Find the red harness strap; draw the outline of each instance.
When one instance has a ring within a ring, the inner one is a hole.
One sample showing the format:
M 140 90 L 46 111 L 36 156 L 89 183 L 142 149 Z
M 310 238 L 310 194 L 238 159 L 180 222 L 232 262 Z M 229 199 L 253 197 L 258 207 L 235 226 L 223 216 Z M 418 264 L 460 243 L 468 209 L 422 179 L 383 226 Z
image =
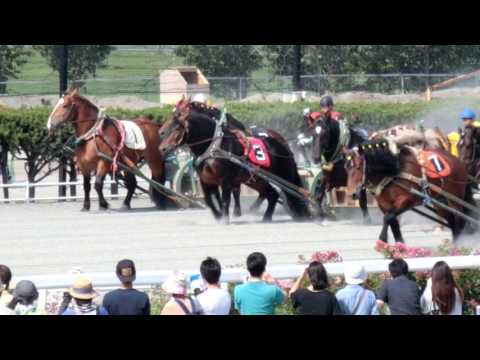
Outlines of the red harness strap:
M 115 175 L 118 169 L 118 159 L 119 153 L 123 150 L 125 143 L 125 128 L 121 122 L 110 118 L 114 126 L 120 135 L 120 142 L 118 146 L 112 145 L 105 136 L 103 129 L 103 120 L 96 134 L 101 137 L 112 149 L 114 151 L 114 155 L 112 161 L 112 165 L 111 169 L 112 169 L 113 180 L 115 180 Z

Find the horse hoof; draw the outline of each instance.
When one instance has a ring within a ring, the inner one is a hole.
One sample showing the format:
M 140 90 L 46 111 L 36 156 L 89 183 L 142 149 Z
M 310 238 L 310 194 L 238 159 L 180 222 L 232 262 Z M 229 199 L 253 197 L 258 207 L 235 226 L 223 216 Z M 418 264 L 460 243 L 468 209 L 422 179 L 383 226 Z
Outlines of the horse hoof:
M 235 209 L 233 214 L 235 218 L 236 216 L 237 218 L 242 216 L 241 210 L 239 210 Z
M 83 207 L 81 210 L 81 212 L 89 212 L 90 210 L 90 208 L 88 207 Z
M 263 223 L 271 223 L 273 221 L 272 217 L 264 217 L 262 220 Z
M 127 211 L 131 210 L 131 209 L 130 205 L 124 204 L 123 204 L 120 209 L 120 211 Z
M 99 208 L 100 211 L 105 211 L 109 210 L 109 205 L 107 204 L 105 205 L 101 205 Z

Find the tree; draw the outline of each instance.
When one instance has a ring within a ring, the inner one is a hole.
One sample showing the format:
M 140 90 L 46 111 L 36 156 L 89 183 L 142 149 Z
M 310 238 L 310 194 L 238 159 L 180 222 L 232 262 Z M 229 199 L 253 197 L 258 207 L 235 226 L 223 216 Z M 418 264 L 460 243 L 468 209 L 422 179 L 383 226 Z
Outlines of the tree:
M 262 63 L 262 57 L 254 45 L 180 45 L 175 50 L 175 54 L 184 58 L 187 64 L 199 67 L 207 76 L 221 76 L 244 77 L 250 75 L 252 71 L 258 69 Z
M 55 135 L 49 135 L 46 126 L 46 119 L 48 118 L 50 109 L 46 108 L 37 108 L 35 109 L 23 109 L 11 111 L 4 111 L 0 112 L 0 141 L 2 141 L 3 146 L 7 146 L 9 150 L 16 159 L 25 161 L 25 170 L 27 174 L 28 181 L 33 184 L 42 180 L 58 169 L 59 159 L 63 156 L 63 144 L 69 139 L 69 131 L 65 128 L 55 133 Z M 35 198 L 35 189 L 30 187 L 29 198 Z
M 24 45 L 0 45 L 0 82 L 4 82 L 11 78 L 16 78 L 21 66 L 27 61 L 26 59 L 30 52 L 26 49 Z M 6 84 L 0 84 L 0 94 L 6 92 Z
M 70 81 L 80 80 L 90 75 L 95 77 L 97 69 L 106 66 L 105 62 L 114 47 L 110 45 L 69 45 L 68 53 L 69 55 L 68 61 L 69 65 L 68 73 L 68 77 Z M 32 47 L 39 51 L 41 55 L 47 59 L 50 66 L 56 71 L 59 69 L 60 53 L 60 48 L 64 45 L 36 45 Z

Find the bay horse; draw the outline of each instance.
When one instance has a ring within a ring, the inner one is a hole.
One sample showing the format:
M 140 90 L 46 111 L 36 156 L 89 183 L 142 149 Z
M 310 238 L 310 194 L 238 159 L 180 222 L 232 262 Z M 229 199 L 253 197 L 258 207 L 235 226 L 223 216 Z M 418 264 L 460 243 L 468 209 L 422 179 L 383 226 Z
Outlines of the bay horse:
M 100 109 L 78 93 L 78 88 L 68 90 L 59 100 L 49 116 L 47 127 L 50 133 L 62 124 L 73 124 L 76 139 L 75 154 L 76 164 L 83 176 L 84 200 L 82 211 L 90 211 L 90 194 L 91 186 L 90 182 L 92 171 L 96 175 L 94 187 L 99 197 L 99 210 L 106 210 L 110 207 L 103 194 L 103 187 L 105 176 L 111 172 L 112 164 L 99 156 L 101 152 L 113 159 L 118 151 L 118 159 L 128 166 L 133 167 L 144 159 L 151 169 L 152 179 L 162 184 L 165 184 L 165 164 L 158 151 L 160 140 L 158 133 L 160 126 L 147 118 L 140 118 L 132 120 L 141 130 L 144 137 L 146 146 L 146 150 L 134 150 L 121 146 L 122 140 L 122 130 L 118 121 L 109 117 L 100 118 Z M 122 206 L 122 210 L 129 210 L 132 197 L 136 188 L 137 184 L 135 175 L 123 171 L 127 193 Z M 164 209 L 173 202 L 152 187 L 150 196 L 158 208 Z
M 221 115 L 221 111 L 212 107 L 207 107 L 203 104 L 183 99 L 176 106 L 174 111 L 160 129 L 161 143 L 159 147 L 160 153 L 164 156 L 179 147 L 184 145 L 189 147 L 196 160 L 196 169 L 199 176 L 206 202 L 216 219 L 229 223 L 229 208 L 232 189 L 243 183 L 259 192 L 260 198 L 267 198 L 268 206 L 262 220 L 270 223 L 280 194 L 267 182 L 226 159 L 212 158 L 203 158 L 213 144 L 238 157 L 242 157 L 245 149 L 238 138 L 246 135 L 237 133 L 245 126 L 227 113 L 227 126 L 223 127 L 223 135 L 219 137 L 216 134 Z M 271 159 L 271 165 L 268 171 L 301 188 L 301 181 L 294 158 L 284 139 L 280 140 L 275 136 L 268 136 L 263 139 Z M 289 194 L 285 194 L 294 219 L 299 220 L 308 218 L 310 214 L 306 203 Z M 222 191 L 219 210 L 214 204 L 211 197 L 219 193 L 219 187 Z
M 366 137 L 349 127 L 345 129 L 344 139 L 341 139 L 341 126 L 339 121 L 327 118 L 322 115 L 316 121 L 313 127 L 313 145 L 312 150 L 313 156 L 313 160 L 316 164 L 322 163 L 323 176 L 319 185 L 316 190 L 316 198 L 320 208 L 320 216 L 322 219 L 325 215 L 321 207 L 326 193 L 335 188 L 346 187 L 348 178 L 345 168 L 345 160 L 342 150 L 344 147 L 351 148 L 360 144 L 366 140 Z M 367 201 L 367 194 L 365 189 L 361 188 L 358 192 L 352 195 L 354 198 L 358 198 L 363 216 L 363 220 L 365 224 L 371 224 L 371 219 L 368 212 Z
M 416 151 L 413 147 L 403 146 L 397 147 L 393 142 L 380 139 L 366 142 L 359 147 L 351 150 L 343 149 L 347 160 L 346 165 L 348 176 L 348 183 L 347 192 L 352 193 L 357 187 L 362 185 L 370 190 L 374 194 L 379 207 L 384 215 L 383 226 L 379 238 L 382 242 L 388 242 L 388 230 L 390 226 L 396 242 L 404 242 L 397 217 L 403 213 L 416 207 L 422 205 L 422 199 L 412 194 L 404 187 L 411 188 L 421 191 L 421 186 L 416 182 L 408 178 L 409 174 L 419 179 L 423 178 L 422 168 L 427 169 L 418 160 Z M 474 205 L 473 195 L 467 178 L 468 174 L 465 167 L 460 161 L 445 150 L 434 148 L 436 149 L 425 149 L 441 157 L 447 164 L 450 169 L 449 175 L 436 178 L 428 177 L 428 182 L 439 187 L 445 192 L 454 195 L 470 204 Z M 441 218 L 445 219 L 452 232 L 454 242 L 459 237 L 465 227 L 466 221 L 462 218 L 441 208 L 436 207 L 435 211 Z M 450 207 L 460 211 L 467 215 L 471 213 L 469 209 L 440 195 L 434 191 L 430 191 L 430 197 L 447 203 Z M 398 185 L 396 181 L 404 186 Z
M 478 183 L 480 180 L 480 128 L 468 126 L 461 133 L 461 139 L 458 144 L 458 148 L 459 156 L 460 160 L 466 165 L 470 176 L 476 181 L 474 185 L 478 188 Z

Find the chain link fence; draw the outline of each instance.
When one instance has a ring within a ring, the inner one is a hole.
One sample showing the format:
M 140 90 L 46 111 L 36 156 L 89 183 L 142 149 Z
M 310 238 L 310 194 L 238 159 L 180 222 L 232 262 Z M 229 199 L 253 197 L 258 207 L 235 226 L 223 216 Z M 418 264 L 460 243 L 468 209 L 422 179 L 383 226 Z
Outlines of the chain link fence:
M 314 96 L 320 96 L 326 93 L 362 92 L 388 94 L 404 94 L 424 92 L 428 84 L 435 84 L 458 76 L 462 74 L 337 74 L 335 75 L 307 75 L 301 77 L 303 90 Z M 262 78 L 244 77 L 209 77 L 210 90 L 212 98 L 230 101 L 238 101 L 254 97 L 264 98 L 271 94 L 289 93 L 294 90 L 292 76 L 275 76 Z M 159 103 L 160 89 L 159 77 L 126 77 L 124 78 L 95 78 L 77 81 L 82 87 L 82 93 L 88 96 L 104 97 L 127 96 L 134 96 L 153 103 Z M 16 81 L 0 82 L 0 87 L 5 90 L 0 94 L 0 100 L 5 97 L 34 96 L 56 96 L 58 92 L 58 82 L 54 80 L 47 80 L 43 81 Z M 459 87 L 480 87 L 480 80 L 478 76 L 455 86 Z M 183 89 L 179 87 L 177 92 L 182 93 Z

